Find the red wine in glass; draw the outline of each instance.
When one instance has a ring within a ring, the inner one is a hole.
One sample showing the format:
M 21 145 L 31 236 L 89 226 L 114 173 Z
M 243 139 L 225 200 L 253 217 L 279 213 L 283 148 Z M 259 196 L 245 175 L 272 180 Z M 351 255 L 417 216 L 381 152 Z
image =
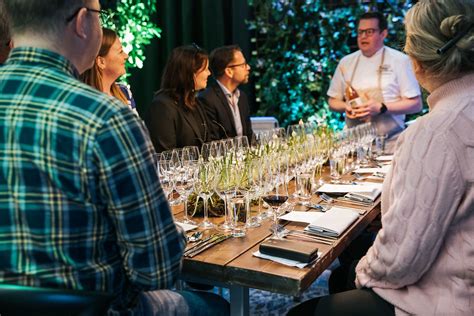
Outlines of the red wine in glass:
M 270 206 L 275 209 L 276 208 L 280 207 L 283 204 L 288 200 L 288 196 L 286 195 L 278 195 L 273 194 L 269 195 L 266 195 L 261 198 Z

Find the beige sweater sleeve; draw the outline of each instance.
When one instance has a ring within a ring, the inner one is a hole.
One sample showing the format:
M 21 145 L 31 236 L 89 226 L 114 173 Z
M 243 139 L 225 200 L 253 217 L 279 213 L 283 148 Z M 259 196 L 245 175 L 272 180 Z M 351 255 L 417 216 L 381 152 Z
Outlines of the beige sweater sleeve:
M 387 178 L 384 190 L 384 205 L 382 205 L 382 228 L 373 245 L 359 263 L 356 269 L 357 274 L 356 283 L 359 287 L 398 288 L 417 282 L 430 267 L 437 256 L 462 197 L 464 183 L 458 161 L 452 147 L 452 134 L 431 129 L 427 125 L 418 124 L 404 134 L 401 147 L 395 158 L 392 171 Z

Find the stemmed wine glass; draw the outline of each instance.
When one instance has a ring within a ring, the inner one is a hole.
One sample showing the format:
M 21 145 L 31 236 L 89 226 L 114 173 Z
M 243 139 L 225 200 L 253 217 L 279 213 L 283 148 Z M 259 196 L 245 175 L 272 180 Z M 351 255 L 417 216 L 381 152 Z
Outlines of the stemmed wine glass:
M 254 199 L 259 198 L 260 194 L 261 181 L 262 167 L 262 159 L 258 158 L 253 159 L 248 161 L 245 166 L 247 175 L 246 184 L 247 189 L 246 208 L 246 227 L 251 228 L 261 226 L 260 205 L 258 212 L 256 216 L 251 216 L 250 206 L 250 202 Z
M 284 167 L 279 165 L 281 164 L 279 160 L 277 160 L 272 164 L 271 169 L 273 189 L 262 196 L 263 201 L 269 205 L 272 209 L 273 218 L 273 222 L 272 229 L 273 233 L 272 238 L 280 239 L 281 237 L 278 232 L 280 231 L 278 225 L 278 218 L 280 214 L 280 208 L 288 199 L 288 193 L 287 184 L 285 180 L 285 176 L 280 173 Z
M 185 146 L 182 150 L 181 159 L 183 171 L 183 176 L 185 176 L 187 180 L 183 179 L 182 183 L 187 189 L 183 188 L 184 190 L 182 194 L 178 191 L 182 196 L 184 204 L 184 218 L 183 223 L 194 224 L 196 222 L 190 219 L 189 220 L 187 206 L 189 195 L 194 191 L 194 185 L 197 180 L 198 162 L 200 157 L 199 150 L 197 146 Z M 177 186 L 178 190 L 180 190 L 179 185 L 178 183 Z
M 203 143 L 202 147 L 201 148 L 201 156 L 204 161 L 210 161 L 215 160 L 220 156 L 219 145 L 219 141 L 213 141 L 211 142 Z
M 168 200 L 170 195 L 173 191 L 174 186 L 173 175 L 173 170 L 172 168 L 169 160 L 159 160 L 158 163 L 158 172 L 161 186 L 165 194 Z
M 232 168 L 233 168 L 232 161 L 233 160 L 231 155 L 227 155 L 220 161 L 219 172 L 217 178 L 215 182 L 215 191 L 224 202 L 224 222 L 218 227 L 224 230 L 231 230 L 233 226 L 229 219 L 229 215 L 228 211 L 229 207 L 229 199 L 234 195 L 235 191 L 235 184 L 233 180 L 233 176 L 234 174 Z
M 200 161 L 198 166 L 198 170 L 197 172 L 198 178 L 195 184 L 196 191 L 203 200 L 203 204 L 204 218 L 199 226 L 205 229 L 215 228 L 215 225 L 209 221 L 208 212 L 209 212 L 208 205 L 208 200 L 212 195 L 214 191 L 214 182 L 217 178 L 213 162 L 204 161 Z
M 189 195 L 194 191 L 194 185 L 195 177 L 193 173 L 195 172 L 195 168 L 189 165 L 185 167 L 183 166 L 180 171 L 176 173 L 175 180 L 175 188 L 184 204 L 184 216 L 183 223 L 190 224 L 195 224 L 195 222 L 188 217 L 187 207 Z
M 184 146 L 182 150 L 182 160 L 183 162 L 188 161 L 193 161 L 197 162 L 199 159 L 200 158 L 199 149 L 197 146 Z
M 168 194 L 169 198 L 169 202 L 172 206 L 180 201 L 174 199 L 174 195 L 173 192 L 175 191 L 177 192 L 175 185 L 176 185 L 175 176 L 180 172 L 181 166 L 181 162 L 180 158 L 181 154 L 181 149 L 173 149 L 171 150 L 163 151 L 160 155 L 160 163 L 163 162 L 161 165 L 162 169 L 165 165 L 167 170 L 166 172 L 171 180 L 171 183 L 173 186 Z

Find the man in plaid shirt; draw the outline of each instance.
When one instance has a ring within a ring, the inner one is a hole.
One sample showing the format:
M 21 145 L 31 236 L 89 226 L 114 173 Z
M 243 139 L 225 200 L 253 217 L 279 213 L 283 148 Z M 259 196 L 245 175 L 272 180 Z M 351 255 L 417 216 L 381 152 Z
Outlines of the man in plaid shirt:
M 193 314 L 192 297 L 189 293 L 179 294 L 168 290 L 154 291 L 171 287 L 179 274 L 182 255 L 186 241 L 182 230 L 176 227 L 158 179 L 153 148 L 143 124 L 131 110 L 113 98 L 99 92 L 77 80 L 78 74 L 91 67 L 101 44 L 100 5 L 98 0 L 4 0 L 5 10 L 10 16 L 13 39 L 16 45 L 5 65 L 0 70 L 0 282 L 33 286 L 109 292 L 115 295 L 110 314 Z

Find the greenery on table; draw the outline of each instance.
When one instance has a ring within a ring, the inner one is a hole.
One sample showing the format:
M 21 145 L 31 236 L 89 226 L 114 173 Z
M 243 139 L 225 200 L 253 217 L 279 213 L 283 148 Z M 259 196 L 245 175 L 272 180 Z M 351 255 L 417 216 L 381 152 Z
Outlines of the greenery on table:
M 156 13 L 156 0 L 101 0 L 102 8 L 110 12 L 110 19 L 103 21 L 104 26 L 115 30 L 118 34 L 122 42 L 124 49 L 129 55 L 127 62 L 126 67 L 138 68 L 142 68 L 145 59 L 144 46 L 150 44 L 151 40 L 155 38 L 160 38 L 162 30 L 151 21 L 151 15 Z
M 385 1 L 381 4 L 371 3 L 363 5 L 359 4 L 344 4 L 345 1 L 339 1 L 342 5 L 328 7 L 327 1 L 301 0 L 248 0 L 254 12 L 254 19 L 248 22 L 249 29 L 255 32 L 254 42 L 255 46 L 251 61 L 256 83 L 256 94 L 259 105 L 258 115 L 276 116 L 282 126 L 294 124 L 300 120 L 324 121 L 335 128 L 343 128 L 343 118 L 341 114 L 331 112 L 328 107 L 326 94 L 333 74 L 340 59 L 347 54 L 357 49 L 356 40 L 357 16 L 370 9 L 384 12 L 389 21 L 389 37 L 386 44 L 399 50 L 403 45 L 402 39 L 404 38 L 403 17 L 411 2 Z

